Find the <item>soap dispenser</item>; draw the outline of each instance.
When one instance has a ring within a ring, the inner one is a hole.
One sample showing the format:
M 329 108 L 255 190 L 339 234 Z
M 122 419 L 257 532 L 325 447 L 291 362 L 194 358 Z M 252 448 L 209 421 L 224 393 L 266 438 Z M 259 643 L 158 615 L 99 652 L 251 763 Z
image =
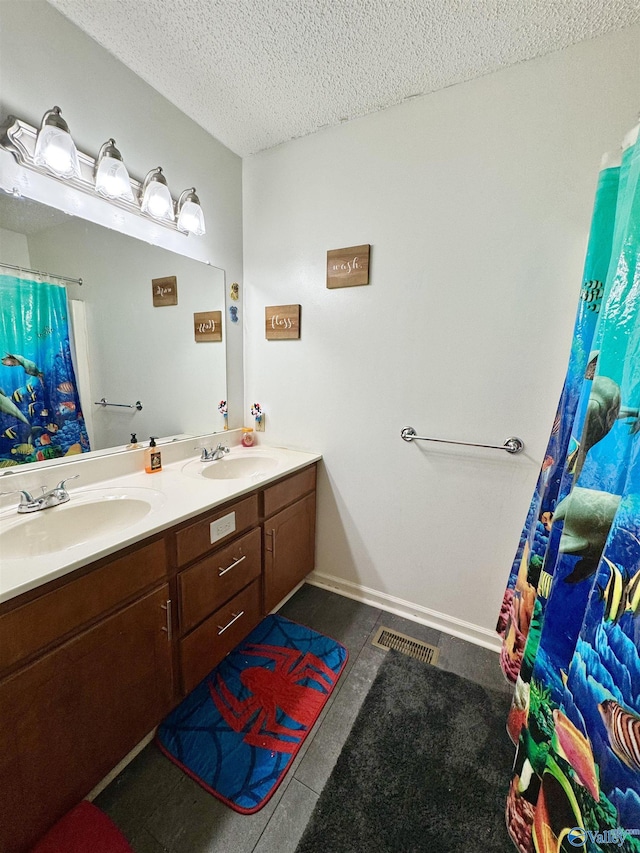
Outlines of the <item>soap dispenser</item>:
M 145 463 L 145 472 L 151 474 L 162 470 L 161 452 L 156 445 L 155 437 L 151 436 L 149 447 L 145 449 L 144 457 Z

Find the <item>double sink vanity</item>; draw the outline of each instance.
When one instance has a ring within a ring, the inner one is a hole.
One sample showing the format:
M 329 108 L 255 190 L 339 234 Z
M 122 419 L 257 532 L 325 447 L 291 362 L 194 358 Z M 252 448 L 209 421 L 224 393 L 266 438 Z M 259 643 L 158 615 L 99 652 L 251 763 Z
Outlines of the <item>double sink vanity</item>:
M 66 811 L 89 793 L 234 646 L 314 568 L 316 468 L 320 455 L 283 449 L 234 447 L 217 461 L 202 461 L 193 455 L 193 440 L 163 446 L 163 471 L 149 475 L 142 471 L 142 451 L 136 450 L 2 478 L 3 491 L 24 478 L 58 480 L 80 473 L 67 503 L 19 516 L 15 505 L 0 512 L 0 850 L 4 853 L 23 853 Z

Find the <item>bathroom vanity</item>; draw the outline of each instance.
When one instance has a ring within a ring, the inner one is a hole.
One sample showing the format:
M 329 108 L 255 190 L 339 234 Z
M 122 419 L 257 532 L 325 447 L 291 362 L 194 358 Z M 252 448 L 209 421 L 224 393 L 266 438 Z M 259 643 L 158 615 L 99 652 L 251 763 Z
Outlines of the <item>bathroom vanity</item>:
M 56 566 L 39 583 L 31 577 L 27 590 L 8 596 L 0 605 L 0 849 L 5 853 L 23 853 L 64 813 L 88 794 L 243 637 L 314 568 L 316 470 L 318 455 L 287 452 L 289 458 L 264 475 L 212 482 L 200 476 L 204 467 L 188 462 L 195 475 L 188 479 L 182 461 L 149 478 L 166 497 L 161 509 L 119 534 L 123 547 L 117 547 L 114 536 L 90 540 L 73 558 L 73 546 L 64 553 L 34 558 L 30 562 Z M 123 492 L 145 480 L 138 474 L 120 480 Z M 8 568 L 15 573 L 15 559 Z

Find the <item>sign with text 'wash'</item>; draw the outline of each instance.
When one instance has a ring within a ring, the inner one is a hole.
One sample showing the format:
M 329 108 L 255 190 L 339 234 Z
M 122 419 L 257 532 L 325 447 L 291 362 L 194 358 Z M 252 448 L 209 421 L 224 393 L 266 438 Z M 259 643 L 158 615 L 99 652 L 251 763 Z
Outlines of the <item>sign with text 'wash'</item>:
M 327 288 L 337 288 L 369 284 L 369 266 L 370 244 L 363 245 L 327 251 L 327 275 L 326 284 Z

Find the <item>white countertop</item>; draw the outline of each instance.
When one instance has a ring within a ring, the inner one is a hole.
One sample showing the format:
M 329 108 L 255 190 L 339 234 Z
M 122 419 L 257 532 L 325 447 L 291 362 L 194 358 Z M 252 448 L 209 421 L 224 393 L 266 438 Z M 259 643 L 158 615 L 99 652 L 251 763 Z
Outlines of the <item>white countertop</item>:
M 197 454 L 165 464 L 160 472 L 149 474 L 142 471 L 99 480 L 89 476 L 90 486 L 79 488 L 68 485 L 70 499 L 68 503 L 29 514 L 18 515 L 14 507 L 0 511 L 0 603 L 111 554 L 208 510 L 242 496 L 320 460 L 320 454 L 260 445 L 256 448 L 233 447 L 227 458 L 269 456 L 276 464 L 265 473 L 236 479 L 210 479 L 200 476 Z M 103 499 L 107 496 L 127 495 L 148 500 L 153 507 L 142 519 L 128 521 L 116 530 L 98 534 L 74 522 L 79 529 L 71 531 L 72 545 L 44 554 L 37 553 L 40 547 L 37 543 L 29 546 L 30 537 L 12 533 L 13 547 L 2 547 L 2 535 L 19 526 L 33 523 L 40 516 L 47 515 L 47 522 L 58 517 L 61 525 L 70 525 L 64 514 L 66 508 L 77 504 Z M 12 556 L 19 541 L 20 557 Z M 15 488 L 27 488 L 17 482 Z M 9 485 L 3 477 L 2 486 Z M 21 551 L 23 538 L 25 553 Z M 74 467 L 73 473 L 82 469 Z

